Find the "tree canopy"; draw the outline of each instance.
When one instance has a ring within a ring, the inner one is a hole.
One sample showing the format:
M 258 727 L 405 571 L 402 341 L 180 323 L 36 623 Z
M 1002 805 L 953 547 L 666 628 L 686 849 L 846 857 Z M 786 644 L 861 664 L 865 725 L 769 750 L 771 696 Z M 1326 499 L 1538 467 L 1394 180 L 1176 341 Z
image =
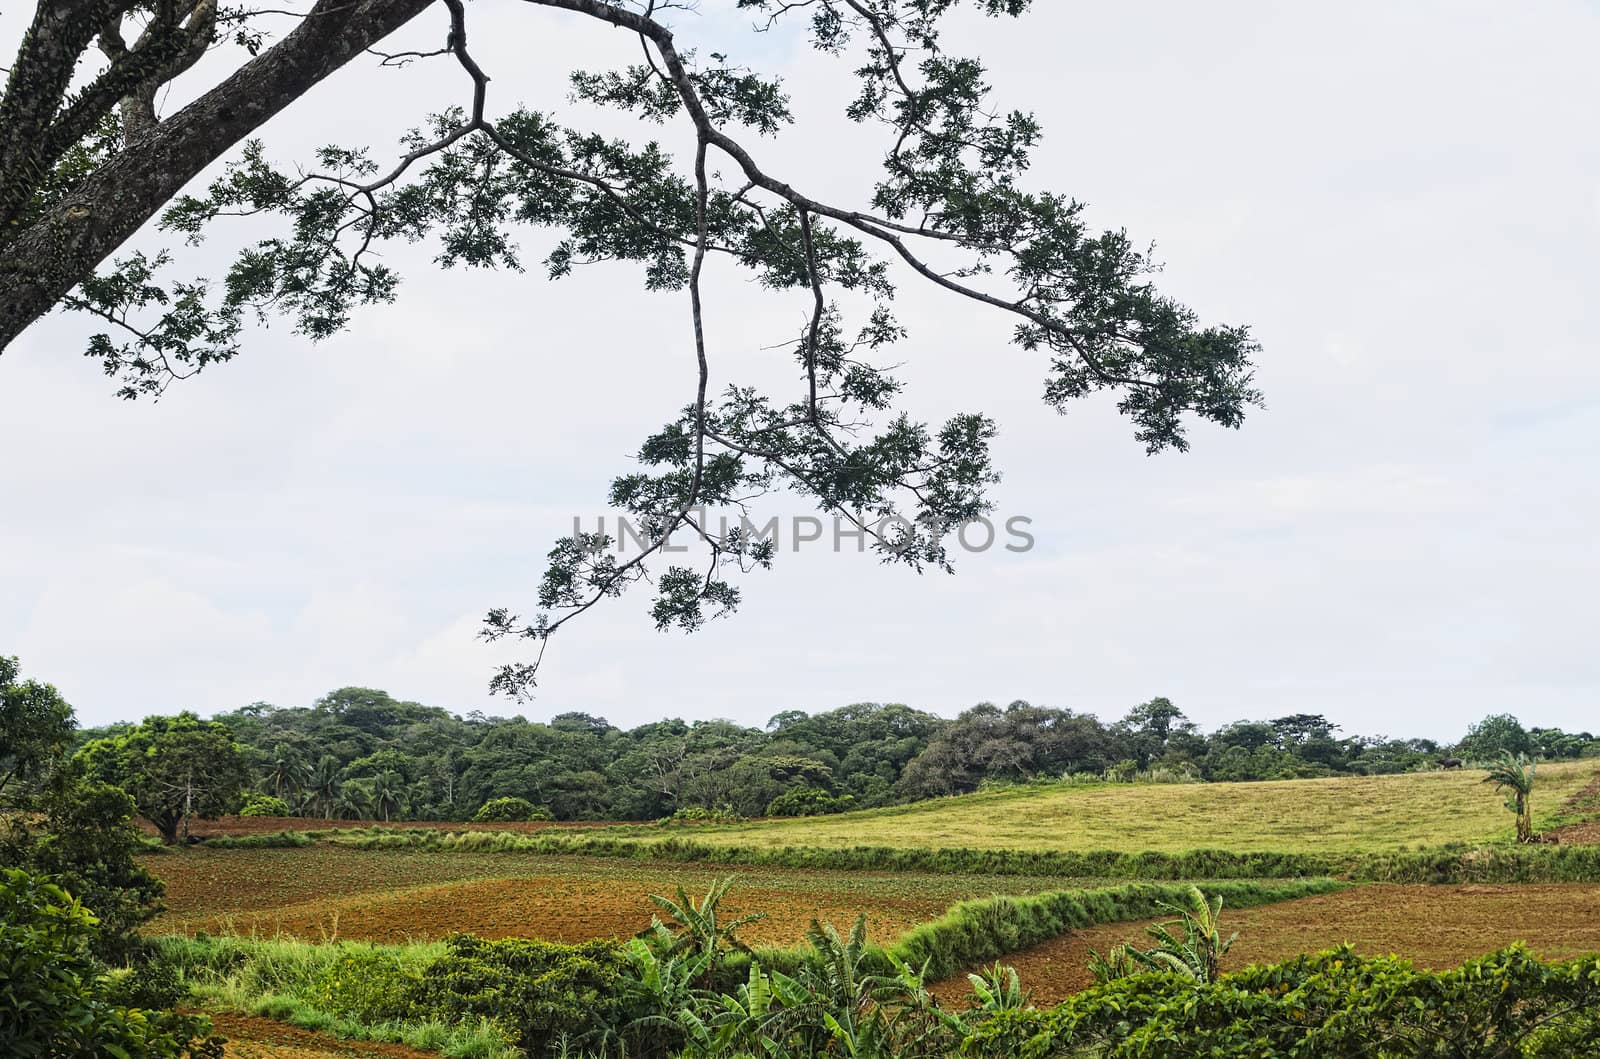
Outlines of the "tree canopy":
M 1204 732 L 1167 697 L 1136 705 L 1113 724 L 1084 712 L 1017 701 L 1004 706 L 981 702 L 951 720 L 904 704 L 863 702 L 815 713 L 786 709 L 759 728 L 716 719 L 689 722 L 675 717 L 623 729 L 591 714 L 564 712 L 542 720 L 472 714 L 465 717 L 369 688 L 341 688 L 304 707 L 251 706 L 215 717 L 245 752 L 253 812 L 264 813 L 263 799 L 276 798 L 289 813 L 329 819 L 469 820 L 487 804 L 514 798 L 519 818 L 647 820 L 712 810 L 740 815 L 807 815 L 876 807 L 1001 785 L 1042 781 L 1245 781 L 1395 773 L 1434 767 L 1451 746 L 1448 741 L 1341 735 L 1325 717 L 1301 713 L 1260 722 L 1238 721 Z M 1589 733 L 1538 729 L 1551 757 L 1600 756 L 1600 743 Z M 116 726 L 79 735 L 90 743 L 128 731 Z
M 184 712 L 172 717 L 154 716 L 115 735 L 88 743 L 77 755 L 89 777 L 123 788 L 132 796 L 140 814 L 154 824 L 166 842 L 174 842 L 193 816 L 216 816 L 233 810 L 248 778 L 246 758 L 225 724 L 203 721 L 192 713 Z
M 635 0 L 528 0 L 522 5 L 620 29 L 610 69 L 570 71 L 574 107 L 515 105 L 515 71 L 485 69 L 469 44 L 487 14 L 453 0 L 316 0 L 280 40 L 272 31 L 286 12 L 219 7 L 209 0 L 39 0 L 0 100 L 0 349 L 53 306 L 84 312 L 100 327 L 86 348 L 126 397 L 148 396 L 240 353 L 256 320 L 283 316 L 309 341 L 343 330 L 359 307 L 396 299 L 400 278 L 380 256 L 386 244 L 426 241 L 442 267 L 524 269 L 528 232 L 553 240 L 541 270 L 557 280 L 582 262 L 633 262 L 646 289 L 682 292 L 686 310 L 677 326 L 685 381 L 608 495 L 649 540 L 625 561 L 602 532 L 557 541 L 530 619 L 504 607 L 488 612 L 484 636 L 530 640 L 530 660 L 502 667 L 491 687 L 520 697 L 533 688 L 548 636 L 600 602 L 646 582 L 657 626 L 692 630 L 738 606 L 737 576 L 773 562 L 773 542 L 747 529 L 712 532 L 707 508 L 747 515 L 751 501 L 777 489 L 796 493 L 860 531 L 883 559 L 917 569 L 950 567 L 949 533 L 990 509 L 995 422 L 978 409 L 919 423 L 900 407 L 902 384 L 891 369 L 912 332 L 896 313 L 897 284 L 918 283 L 1009 320 L 1015 345 L 1038 358 L 1045 402 L 1062 412 L 1092 394 L 1110 394 L 1148 452 L 1187 448 L 1194 421 L 1236 428 L 1260 397 L 1252 381 L 1256 345 L 1244 325 L 1210 324 L 1154 287 L 1151 254 L 1122 229 L 1096 230 L 1079 200 L 1035 183 L 1029 170 L 1043 122 L 993 96 L 982 59 L 952 49 L 954 19 L 964 10 L 993 18 L 1021 18 L 1028 0 L 736 0 L 753 33 L 792 33 L 855 80 L 843 118 L 882 131 L 882 167 L 876 181 L 834 201 L 762 159 L 761 141 L 795 122 L 788 87 L 727 53 L 693 48 L 684 6 Z M 450 63 L 461 85 L 395 145 L 331 144 L 309 158 L 287 158 L 253 133 L 328 76 L 424 12 L 437 25 L 439 48 L 371 56 L 375 66 Z M 805 313 L 785 351 L 792 383 L 770 390 L 707 356 L 706 270 L 722 267 L 792 296 Z M 186 277 L 183 246 L 111 256 L 148 221 L 181 245 L 217 235 L 242 242 L 222 275 Z M 661 137 L 612 138 L 576 121 L 591 106 L 634 115 Z M 659 552 L 675 531 L 699 545 L 700 558 L 666 561 Z M 193 100 L 164 116 L 157 105 L 173 85 Z M 203 93 L 193 79 L 225 62 L 232 70 Z M 244 215 L 270 233 L 250 243 L 232 221 Z M 226 170 L 202 188 L 190 183 L 224 157 Z
M 5 797 L 15 781 L 19 786 L 40 780 L 71 744 L 74 727 L 72 710 L 53 686 L 33 680 L 21 681 L 19 661 L 13 657 L 0 657 L 0 730 L 5 736 L 0 742 L 0 800 Z

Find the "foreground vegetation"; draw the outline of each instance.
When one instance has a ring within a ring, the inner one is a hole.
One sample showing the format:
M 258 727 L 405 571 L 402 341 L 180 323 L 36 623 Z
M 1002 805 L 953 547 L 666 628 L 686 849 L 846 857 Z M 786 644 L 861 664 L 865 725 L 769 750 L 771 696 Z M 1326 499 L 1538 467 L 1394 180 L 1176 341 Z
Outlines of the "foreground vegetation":
M 803 949 L 750 951 L 738 938 L 747 921 L 720 908 L 725 886 L 714 885 L 703 899 L 657 899 L 661 917 L 633 941 L 563 945 L 527 940 L 486 941 L 463 935 L 428 945 L 310 944 L 235 938 L 163 939 L 163 956 L 206 1003 L 271 1016 L 349 1036 L 400 1041 L 458 1056 L 622 1055 L 708 1059 L 759 1054 L 774 1059 L 828 1055 L 878 1059 L 910 1055 L 1018 1056 L 1369 1055 L 1383 1057 L 1579 1056 L 1600 1015 L 1600 956 L 1546 965 L 1516 946 L 1442 973 L 1420 971 L 1397 957 L 1364 957 L 1345 949 L 1222 975 L 1216 958 L 1231 944 L 1217 929 L 1217 911 L 1286 894 L 1250 887 L 1194 888 L 1141 886 L 970 903 L 883 949 L 869 943 L 860 924 L 847 934 L 815 923 Z M 1099 966 L 1103 984 L 1050 1009 L 1034 1008 L 1021 978 L 1002 967 L 971 975 L 968 994 L 942 1003 L 927 983 L 1045 934 L 1172 908 L 1203 913 L 1150 932 L 1159 944 L 1120 967 Z

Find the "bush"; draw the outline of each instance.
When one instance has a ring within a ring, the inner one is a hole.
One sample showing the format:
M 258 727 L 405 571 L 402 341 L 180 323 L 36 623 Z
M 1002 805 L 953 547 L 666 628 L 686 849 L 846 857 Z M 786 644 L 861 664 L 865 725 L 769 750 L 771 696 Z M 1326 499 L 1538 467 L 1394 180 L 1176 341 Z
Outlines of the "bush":
M 415 967 L 397 957 L 393 951 L 373 946 L 360 947 L 348 946 L 343 948 L 338 957 L 324 966 L 310 987 L 308 1000 L 319 1008 L 330 1013 L 368 1023 L 415 1018 L 418 1014 L 417 1003 L 422 987 L 422 976 Z
M 472 818 L 473 822 L 502 822 L 547 821 L 554 818 L 549 810 L 520 797 L 501 797 L 486 802 Z
M 202 841 L 202 845 L 212 848 L 244 849 L 259 848 L 301 848 L 313 845 L 317 837 L 315 832 L 289 831 L 280 831 L 271 833 L 235 836 L 225 835 L 212 837 Z
M 835 795 L 821 789 L 808 786 L 797 786 L 774 798 L 765 809 L 768 817 L 793 817 L 825 815 L 847 811 L 854 807 L 854 797 L 849 794 Z
M 1498 1059 L 1505 1056 L 1545 1059 L 1594 1054 L 1592 1033 L 1600 1003 L 1600 955 L 1558 964 L 1543 964 L 1518 945 L 1445 972 L 1420 971 L 1399 956 L 1365 958 L 1345 947 L 1268 966 L 1254 966 L 1204 985 L 1178 975 L 1146 974 L 1123 978 L 1084 992 L 1053 1009 L 1004 1012 L 982 1023 L 962 1048 L 963 1055 L 983 1059 L 1019 1056 L 1138 1055 L 1147 1059 L 1180 1059 L 1200 1055 L 1382 1056 L 1386 1059 L 1427 1059 L 1447 1055 L 1462 1059 Z
M 97 919 L 67 892 L 40 876 L 13 869 L 0 870 L 0 983 L 0 1053 L 11 1059 L 118 1056 L 134 1059 L 222 1059 L 221 1042 L 209 1036 L 211 1026 L 207 1019 L 122 1006 L 111 994 L 90 949 L 97 931 Z
M 476 1016 L 500 1025 L 515 1044 L 532 1054 L 543 1054 L 559 1042 L 603 1047 L 622 1025 L 620 977 L 626 962 L 622 947 L 608 940 L 568 945 L 521 939 L 489 941 L 468 935 L 455 935 L 446 939 L 446 952 L 428 967 L 416 995 L 418 1005 L 431 1015 L 453 1021 Z
M 691 806 L 680 808 L 668 818 L 668 822 L 683 823 L 735 823 L 742 822 L 746 819 L 730 806 L 720 805 L 712 808 L 701 806 Z
M 278 797 L 262 794 L 250 794 L 245 797 L 243 804 L 239 811 L 240 816 L 252 817 L 256 816 L 267 817 L 286 817 L 291 815 L 291 808 L 284 800 Z
M 120 964 L 139 958 L 141 946 L 136 930 L 160 911 L 164 885 L 134 859 L 144 848 L 142 837 L 131 822 L 135 805 L 125 792 L 103 784 L 78 782 L 52 788 L 36 805 L 44 817 L 16 814 L 0 819 L 0 866 L 17 868 L 49 877 L 91 909 L 98 923 L 91 942 L 94 955 L 106 964 Z

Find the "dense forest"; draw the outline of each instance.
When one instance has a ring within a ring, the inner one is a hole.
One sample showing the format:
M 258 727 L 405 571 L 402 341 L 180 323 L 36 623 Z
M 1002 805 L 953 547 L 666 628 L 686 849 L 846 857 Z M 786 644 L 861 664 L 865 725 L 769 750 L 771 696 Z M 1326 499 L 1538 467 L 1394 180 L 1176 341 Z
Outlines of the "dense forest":
M 1238 721 L 1204 734 L 1168 698 L 1152 698 L 1110 725 L 1089 714 L 1016 702 L 973 706 L 952 720 L 899 704 L 860 703 L 821 713 L 782 712 L 757 729 L 722 720 L 665 720 L 625 730 L 585 713 L 561 713 L 545 721 L 451 713 L 371 689 L 347 686 L 305 707 L 280 708 L 259 702 L 202 723 L 191 715 L 80 731 L 81 758 L 110 782 L 118 779 L 115 750 L 160 736 L 150 726 L 175 725 L 190 741 L 234 739 L 241 751 L 244 775 L 199 792 L 246 790 L 233 806 L 264 815 L 306 815 L 330 819 L 469 820 L 490 801 L 522 818 L 644 820 L 710 811 L 746 816 L 819 814 L 973 791 L 987 786 L 1048 780 L 1194 782 L 1391 773 L 1438 767 L 1442 758 L 1488 759 L 1503 749 L 1551 759 L 1600 755 L 1600 743 L 1590 734 L 1522 726 L 1513 716 L 1495 714 L 1478 723 L 1457 743 L 1344 735 L 1322 715 L 1295 714 L 1265 721 Z M 193 798 L 169 781 L 164 789 Z

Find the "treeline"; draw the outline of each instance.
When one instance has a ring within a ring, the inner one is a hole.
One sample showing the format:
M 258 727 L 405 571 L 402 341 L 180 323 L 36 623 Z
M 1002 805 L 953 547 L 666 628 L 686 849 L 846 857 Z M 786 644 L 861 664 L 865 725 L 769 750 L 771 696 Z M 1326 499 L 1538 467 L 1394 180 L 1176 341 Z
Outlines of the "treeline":
M 1296 714 L 1265 721 L 1239 721 L 1205 734 L 1166 698 L 1151 699 L 1110 725 L 1089 714 L 1019 702 L 977 705 L 952 720 L 899 704 L 860 703 L 816 714 L 783 711 L 757 729 L 722 720 L 666 720 L 625 730 L 586 713 L 562 713 L 544 722 L 452 712 L 353 686 L 331 692 L 308 707 L 281 708 L 262 703 L 219 715 L 209 724 L 188 716 L 190 743 L 211 748 L 224 729 L 240 747 L 246 810 L 262 815 L 303 815 L 327 819 L 462 820 L 489 806 L 498 819 L 547 816 L 559 820 L 649 820 L 680 814 L 815 815 L 1042 780 L 1203 782 L 1385 774 L 1432 768 L 1449 759 L 1486 760 L 1505 750 L 1549 759 L 1600 754 L 1600 741 L 1590 734 L 1523 726 L 1509 714 L 1486 717 L 1457 742 L 1343 735 L 1322 715 Z M 115 782 L 114 748 L 131 740 L 146 747 L 147 724 L 82 731 L 86 759 L 106 763 L 99 774 Z

